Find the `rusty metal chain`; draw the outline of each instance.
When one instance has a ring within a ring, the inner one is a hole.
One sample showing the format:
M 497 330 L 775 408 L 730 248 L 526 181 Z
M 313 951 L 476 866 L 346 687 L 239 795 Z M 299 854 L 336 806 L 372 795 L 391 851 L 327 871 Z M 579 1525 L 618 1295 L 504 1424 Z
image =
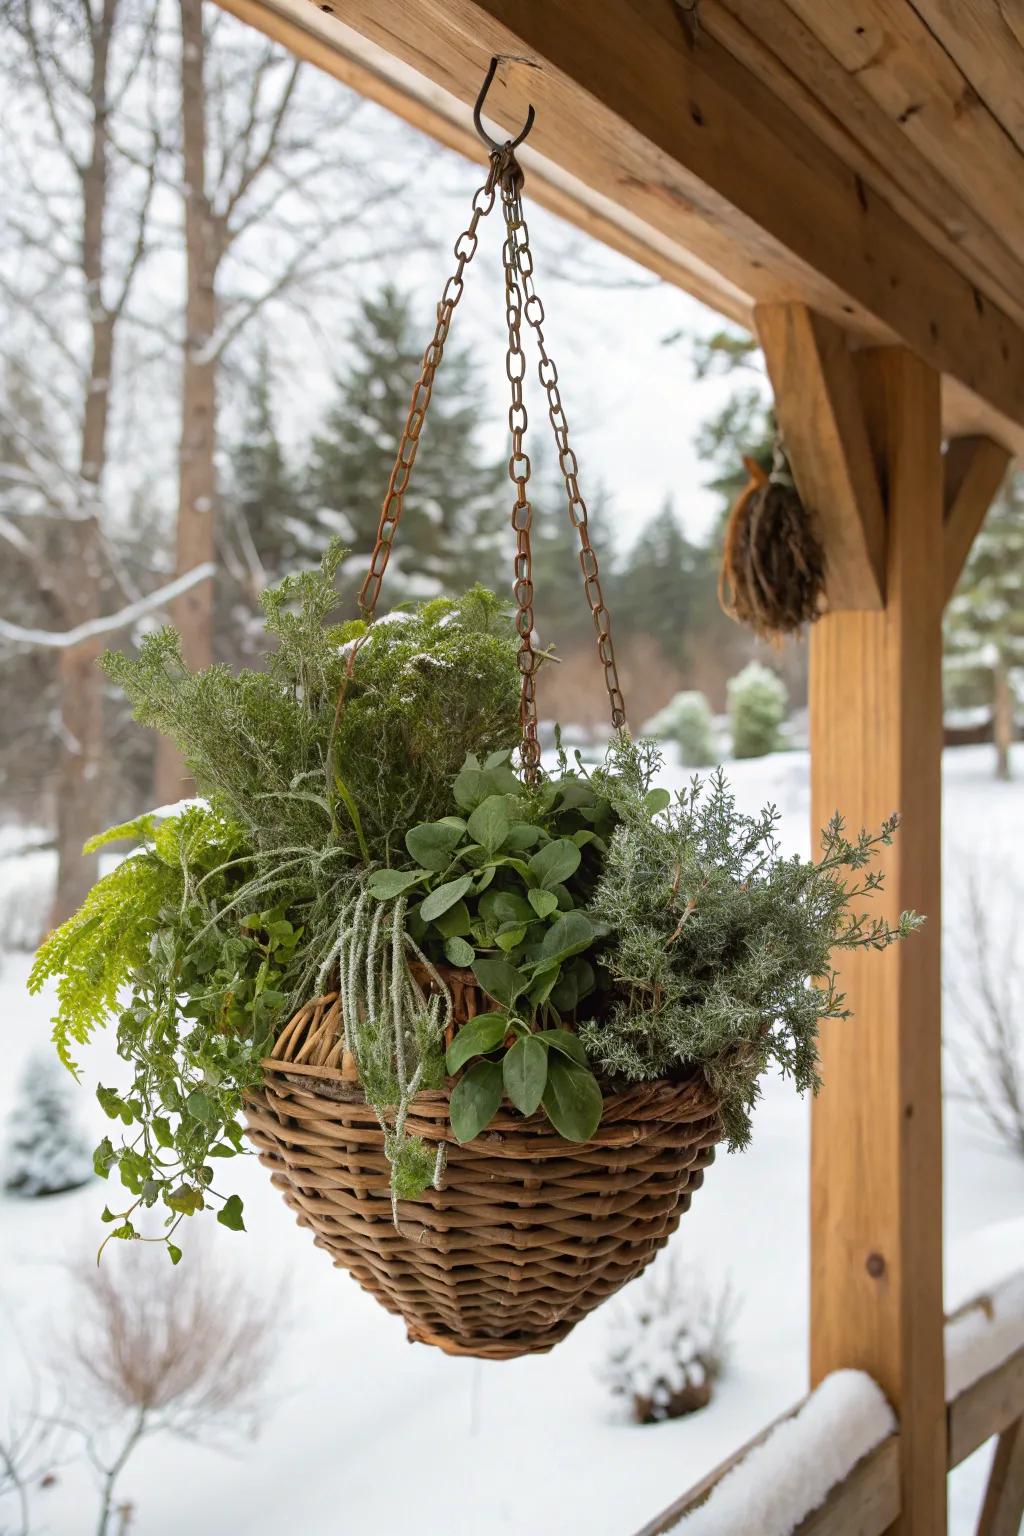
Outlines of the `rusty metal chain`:
M 536 740 L 535 675 L 538 660 L 532 646 L 533 592 L 530 546 L 531 507 L 524 491 L 531 461 L 522 451 L 522 437 L 526 427 L 526 413 L 521 404 L 523 392 L 512 377 L 513 339 L 517 353 L 521 355 L 519 322 L 524 317 L 535 334 L 539 354 L 538 375 L 547 397 L 549 415 L 565 487 L 569 518 L 578 535 L 585 596 L 594 622 L 599 660 L 603 668 L 613 727 L 620 730 L 626 723 L 625 704 L 618 677 L 609 612 L 603 597 L 598 558 L 589 538 L 588 509 L 578 484 L 579 464 L 569 441 L 569 429 L 558 385 L 558 371 L 546 347 L 543 329 L 545 313 L 533 282 L 533 259 L 521 198 L 522 174 L 511 151 L 499 181 L 507 237 L 502 252 L 507 294 L 515 284 L 515 336 L 510 317 L 508 373 L 513 386 L 513 405 L 508 417 L 513 431 L 513 454 L 509 461 L 509 473 L 518 489 L 512 520 L 517 532 L 516 572 L 517 628 L 520 638 L 520 669 L 523 675 L 521 711 L 524 724 L 524 759 L 528 772 Z M 512 415 L 521 409 L 521 421 Z
M 434 336 L 426 349 L 382 506 L 375 545 L 358 600 L 364 619 L 372 621 L 400 518 L 435 377 L 454 312 L 464 293 L 464 271 L 478 249 L 477 226 L 492 210 L 499 187 L 506 233 L 502 249 L 507 331 L 506 373 L 512 390 L 508 418 L 512 443 L 507 472 L 517 492 L 510 519 L 516 536 L 513 588 L 519 649 L 517 659 L 521 677 L 522 766 L 527 783 L 537 782 L 541 755 L 537 731 L 536 678 L 540 658 L 534 647 L 534 594 L 531 545 L 532 507 L 527 491 L 532 466 L 522 444 L 529 423 L 522 392 L 526 366 L 522 343 L 522 322 L 524 317 L 536 336 L 539 354 L 538 375 L 545 392 L 571 521 L 578 535 L 585 596 L 593 619 L 614 729 L 626 725 L 625 705 L 618 678 L 608 609 L 604 601 L 597 556 L 590 542 L 587 506 L 578 486 L 578 462 L 568 440 L 569 430 L 559 391 L 557 369 L 546 348 L 543 330 L 544 309 L 534 287 L 532 254 L 521 198 L 523 175 L 510 142 L 493 149 L 487 180 L 473 196 L 471 221 L 453 245 L 458 266 L 445 285 L 438 307 Z
M 464 293 L 464 271 L 478 249 L 477 225 L 494 207 L 496 180 L 499 169 L 498 157 L 492 157 L 488 178 L 472 198 L 472 216 L 466 229 L 460 234 L 453 247 L 457 262 L 455 270 L 446 283 L 438 305 L 435 332 L 424 354 L 420 376 L 412 392 L 409 409 L 381 510 L 376 540 L 368 571 L 361 588 L 358 601 L 364 619 L 368 622 L 373 619 L 383 579 L 400 519 L 436 372 L 441 360 L 454 312 Z

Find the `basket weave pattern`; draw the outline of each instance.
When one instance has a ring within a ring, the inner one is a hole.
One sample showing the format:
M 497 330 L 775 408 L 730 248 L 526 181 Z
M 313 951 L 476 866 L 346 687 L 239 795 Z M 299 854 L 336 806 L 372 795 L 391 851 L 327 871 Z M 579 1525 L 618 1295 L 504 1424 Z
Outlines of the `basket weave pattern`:
M 548 1350 L 566 1336 L 578 1321 L 645 1268 L 678 1225 L 723 1133 L 715 1106 L 701 1078 L 643 1084 L 606 1096 L 603 1119 L 591 1142 L 566 1143 L 541 1113 L 527 1118 L 503 1107 L 485 1133 L 463 1147 L 453 1140 L 448 1118 L 448 1091 L 424 1092 L 413 1100 L 406 1128 L 432 1146 L 448 1143 L 442 1187 L 399 1205 L 399 1227 L 393 1224 L 389 1170 L 377 1116 L 363 1098 L 350 1060 L 343 1055 L 338 998 L 332 994 L 309 1003 L 284 1028 L 264 1069 L 264 1084 L 246 1097 L 250 1137 L 301 1226 L 387 1308 L 404 1318 L 410 1339 L 436 1345 L 448 1353 L 505 1359 Z M 478 1012 L 471 972 L 464 980 L 446 974 L 461 1020 Z

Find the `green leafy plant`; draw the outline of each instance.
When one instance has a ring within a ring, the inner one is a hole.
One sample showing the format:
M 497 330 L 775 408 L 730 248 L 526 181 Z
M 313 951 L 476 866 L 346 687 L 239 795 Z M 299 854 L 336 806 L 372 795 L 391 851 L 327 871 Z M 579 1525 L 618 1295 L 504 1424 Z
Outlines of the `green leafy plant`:
M 905 912 L 895 924 L 859 913 L 857 903 L 882 889 L 882 873 L 867 867 L 879 848 L 890 843 L 898 823 L 895 815 L 874 834 L 864 831 L 850 840 L 837 814 L 822 834 L 821 857 L 815 861 L 781 855 L 775 832 L 779 814 L 771 805 L 754 818 L 740 813 L 721 770 L 702 782 L 698 777 L 651 816 L 650 783 L 660 763 L 654 744 L 619 744 L 612 759 L 620 824 L 611 840 L 590 911 L 611 934 L 600 961 L 613 987 L 609 1008 L 583 1023 L 578 1032 L 591 1060 L 613 1079 L 645 1082 L 699 1066 L 720 1099 L 731 1144 L 746 1145 L 760 1079 L 773 1063 L 793 1078 L 799 1091 L 817 1088 L 817 1037 L 822 1020 L 848 1017 L 831 962 L 832 952 L 863 948 L 883 949 L 919 927 L 921 917 Z
M 54 1038 L 62 1060 L 75 1071 L 70 1046 L 87 1042 L 95 1028 L 116 1019 L 118 1054 L 134 1068 L 131 1086 L 122 1092 L 100 1085 L 97 1098 L 108 1117 L 123 1127 L 119 1146 L 105 1136 L 93 1155 L 96 1172 L 105 1178 L 115 1171 L 130 1198 L 125 1208 L 103 1211 L 115 1238 L 139 1238 L 138 1212 L 163 1211 L 163 1238 L 175 1263 L 181 1252 L 171 1239 L 182 1217 L 212 1206 L 221 1224 L 239 1230 L 243 1224 L 241 1198 L 215 1188 L 214 1163 L 243 1151 L 240 1115 L 244 1090 L 260 1080 L 259 1060 L 269 1051 L 290 978 L 296 969 L 302 933 L 279 908 L 256 913 L 240 912 L 221 923 L 246 864 L 241 829 L 207 808 L 196 806 L 160 823 L 148 816 L 115 828 L 93 842 L 97 847 L 125 837 L 141 837 L 141 845 L 96 884 L 79 911 L 43 943 L 29 980 L 35 992 L 51 977 L 58 977 Z M 121 1006 L 119 993 L 129 988 L 128 1006 Z

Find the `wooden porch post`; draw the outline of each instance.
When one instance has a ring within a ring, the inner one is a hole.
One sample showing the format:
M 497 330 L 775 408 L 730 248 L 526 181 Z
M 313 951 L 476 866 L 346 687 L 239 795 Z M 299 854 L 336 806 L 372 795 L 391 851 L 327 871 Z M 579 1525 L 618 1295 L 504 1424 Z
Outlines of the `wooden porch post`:
M 925 929 L 883 954 L 843 956 L 841 987 L 856 1018 L 825 1028 L 821 1052 L 824 1087 L 813 1108 L 812 1169 L 811 1373 L 814 1384 L 837 1367 L 862 1367 L 882 1385 L 900 1417 L 902 1515 L 893 1530 L 904 1536 L 938 1536 L 946 1530 L 946 1423 L 944 1406 L 940 1042 L 940 972 L 941 618 L 943 605 L 942 484 L 939 378 L 930 368 L 902 348 L 885 348 L 859 356 L 864 405 L 886 506 L 885 607 L 879 611 L 833 612 L 817 623 L 811 637 L 812 816 L 815 830 L 839 807 L 852 827 L 875 826 L 895 809 L 904 815 L 894 846 L 886 855 L 886 905 L 891 916 L 908 907 L 928 915 Z

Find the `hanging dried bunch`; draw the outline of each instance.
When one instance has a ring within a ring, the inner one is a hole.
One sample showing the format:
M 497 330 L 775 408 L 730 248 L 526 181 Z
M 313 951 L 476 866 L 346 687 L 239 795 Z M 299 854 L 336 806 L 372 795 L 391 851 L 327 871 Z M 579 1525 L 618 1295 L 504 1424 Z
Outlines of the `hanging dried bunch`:
M 725 613 L 751 628 L 759 637 L 774 642 L 816 620 L 824 607 L 824 556 L 809 515 L 798 494 L 781 447 L 777 445 L 773 469 L 769 476 L 754 459 L 745 457 L 743 461 L 750 477 L 734 504 L 729 517 L 719 575 L 719 601 Z

